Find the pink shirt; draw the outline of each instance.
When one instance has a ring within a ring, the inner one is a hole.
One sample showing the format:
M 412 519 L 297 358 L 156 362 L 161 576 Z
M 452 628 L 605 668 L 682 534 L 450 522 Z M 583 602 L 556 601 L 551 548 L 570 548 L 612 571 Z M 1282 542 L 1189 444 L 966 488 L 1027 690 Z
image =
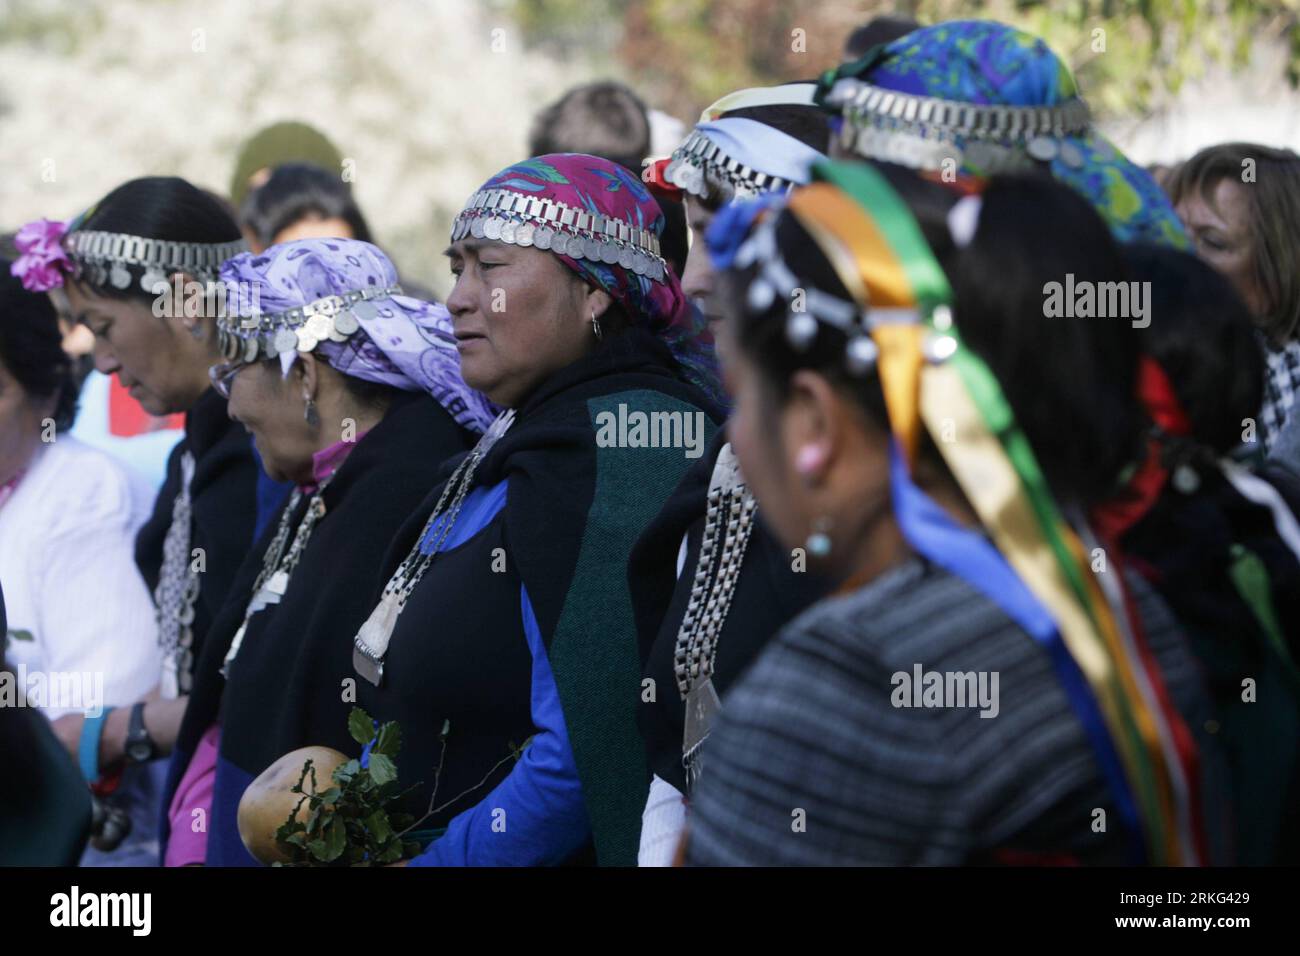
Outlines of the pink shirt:
M 203 735 L 177 787 L 168 811 L 170 834 L 164 859 L 164 866 L 180 866 L 204 863 L 206 855 L 207 822 L 211 813 L 220 735 L 219 725 L 213 724 Z M 313 483 L 299 486 L 305 495 L 314 493 L 320 483 L 337 471 L 351 451 L 364 436 L 364 431 L 351 441 L 341 441 L 313 454 Z

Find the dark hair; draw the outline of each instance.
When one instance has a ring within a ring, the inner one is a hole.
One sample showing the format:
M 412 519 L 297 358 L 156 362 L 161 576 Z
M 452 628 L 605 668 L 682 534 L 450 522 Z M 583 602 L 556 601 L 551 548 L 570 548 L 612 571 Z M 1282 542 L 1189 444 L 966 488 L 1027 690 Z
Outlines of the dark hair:
M 347 223 L 355 239 L 372 242 L 371 231 L 352 193 L 351 188 L 337 173 L 308 163 L 288 163 L 276 167 L 263 185 L 249 193 L 240 211 L 241 222 L 263 247 L 271 245 L 277 235 L 292 225 L 308 218 L 339 219 Z
M 854 29 L 846 40 L 844 48 L 844 60 L 849 61 L 858 60 L 872 49 L 882 44 L 887 44 L 912 32 L 921 26 L 918 22 L 909 18 L 889 16 L 878 16 Z
M 993 177 L 984 191 L 978 225 L 972 241 L 947 266 L 954 297 L 954 317 L 966 343 L 991 366 L 1056 495 L 1085 507 L 1112 496 L 1121 472 L 1141 456 L 1147 420 L 1135 397 L 1142 336 L 1122 317 L 1046 317 L 1047 284 L 1073 282 L 1127 282 L 1130 277 L 1119 246 L 1094 208 L 1074 191 L 1046 176 L 1031 174 Z
M 814 368 L 855 395 L 883 429 L 888 427 L 888 418 L 878 379 L 874 371 L 865 376 L 850 376 L 845 365 L 846 338 L 842 332 L 820 324 L 815 339 L 804 352 L 793 350 L 784 334 L 785 304 L 778 299 L 769 310 L 756 315 L 744 310 L 738 316 L 739 341 L 764 372 L 778 397 L 785 398 L 790 378 L 797 369 Z M 906 201 L 932 251 L 942 259 L 953 246 L 945 215 L 959 196 L 949 187 L 918 177 L 913 171 L 887 163 L 874 166 Z M 806 289 L 810 287 L 848 302 L 852 299 L 833 268 L 805 230 L 791 215 L 782 214 L 776 225 L 776 239 L 785 261 Z M 745 292 L 757 272 L 753 267 L 739 272 L 723 272 L 722 281 L 728 283 L 725 303 L 745 302 Z
M 64 352 L 55 308 L 46 294 L 26 291 L 19 280 L 10 274 L 10 260 L 0 259 L 0 361 L 28 394 L 37 399 L 56 397 L 53 419 L 59 432 L 72 426 L 77 412 L 78 390 L 72 359 Z
M 341 372 L 342 383 L 345 389 L 351 396 L 363 405 L 373 408 L 386 408 L 401 390 L 393 386 L 356 377 Z
M 1295 267 L 1300 255 L 1300 156 L 1288 149 L 1277 149 L 1257 144 L 1237 142 L 1208 147 L 1174 169 L 1163 184 L 1175 206 L 1188 195 L 1198 195 L 1213 208 L 1215 190 L 1223 179 L 1241 181 L 1246 162 L 1253 164 L 1255 178 L 1245 190 L 1250 218 L 1251 252 L 1253 277 L 1266 302 L 1267 314 L 1257 317 L 1267 336 L 1276 347 L 1300 336 L 1300 271 Z
M 680 280 L 689 250 L 688 229 L 683 203 L 676 200 L 656 196 L 654 197 L 665 217 L 664 228 L 659 240 L 661 254 Z
M 574 87 L 536 115 L 529 138 L 529 156 L 538 156 L 552 153 L 575 152 L 599 156 L 621 165 L 640 175 L 642 161 L 650 152 L 650 127 L 645 103 L 629 88 L 618 82 L 600 81 Z
M 986 361 L 999 381 L 1056 495 L 1086 506 L 1111 496 L 1120 471 L 1139 454 L 1145 421 L 1134 400 L 1138 339 L 1128 324 L 1106 319 L 1044 319 L 1044 284 L 1072 272 L 1080 279 L 1111 282 L 1125 277 L 1124 264 L 1106 226 L 1084 199 L 1048 178 L 993 178 L 985 193 L 978 228 L 970 245 L 960 250 L 953 245 L 942 211 L 957 199 L 957 193 L 899 170 L 881 168 L 910 205 L 953 287 L 955 318 L 967 344 Z M 778 298 L 768 310 L 752 315 L 746 306 L 738 310 L 737 339 L 775 393 L 783 398 L 795 369 L 814 368 L 856 399 L 882 430 L 889 426 L 877 373 L 854 377 L 846 370 L 844 333 L 819 323 L 816 338 L 805 352 L 793 350 L 784 334 L 786 303 Z M 846 300 L 850 298 L 828 261 L 793 217 L 782 213 L 776 227 L 778 248 L 801 284 Z M 732 303 L 744 303 L 755 269 L 726 273 Z M 929 441 L 922 443 L 921 453 L 941 464 Z
M 1125 258 L 1136 280 L 1151 283 L 1151 324 L 1144 330 L 1145 348 L 1166 373 L 1190 423 L 1194 437 L 1221 456 L 1241 444 L 1242 420 L 1256 415 L 1264 399 L 1265 358 L 1248 309 L 1228 279 L 1192 254 L 1160 246 L 1142 244 L 1125 247 Z
M 818 107 L 797 105 L 764 105 L 735 109 L 722 114 L 722 118 L 734 118 L 749 119 L 769 126 L 824 154 L 828 152 L 830 141 L 830 114 Z
M 206 192 L 178 177 L 144 177 L 127 182 L 116 188 L 93 206 L 75 226 L 75 230 L 117 232 L 145 238 L 183 242 L 219 244 L 240 240 L 242 235 L 237 224 L 222 205 Z M 125 289 L 118 289 L 110 284 L 94 286 L 96 294 L 109 298 L 153 301 L 153 295 L 140 287 L 144 268 L 134 265 L 126 265 L 131 281 Z

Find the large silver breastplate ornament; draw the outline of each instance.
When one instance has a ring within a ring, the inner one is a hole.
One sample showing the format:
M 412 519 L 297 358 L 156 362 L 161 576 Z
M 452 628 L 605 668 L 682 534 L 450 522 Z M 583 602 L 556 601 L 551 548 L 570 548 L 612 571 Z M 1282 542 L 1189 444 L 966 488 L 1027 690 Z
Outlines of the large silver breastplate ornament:
M 677 638 L 674 654 L 674 671 L 678 689 L 685 703 L 685 721 L 682 751 L 688 786 L 692 788 L 702 768 L 702 748 L 721 703 L 711 680 L 721 633 L 736 587 L 745 551 L 753 529 L 756 501 L 746 485 L 729 442 L 722 448 L 710 480 L 704 532 L 686 611 Z

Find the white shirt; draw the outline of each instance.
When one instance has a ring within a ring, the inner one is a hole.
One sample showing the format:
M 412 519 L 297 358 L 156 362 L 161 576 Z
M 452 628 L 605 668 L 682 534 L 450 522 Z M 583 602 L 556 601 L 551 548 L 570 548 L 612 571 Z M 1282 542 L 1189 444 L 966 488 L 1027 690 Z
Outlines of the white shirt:
M 146 516 L 140 504 L 148 500 L 148 488 L 108 455 L 64 434 L 40 448 L 12 495 L 0 508 L 0 570 L 9 628 L 4 656 L 17 679 L 18 689 L 52 720 L 64 714 L 133 703 L 148 693 L 160 679 L 161 661 L 153 603 L 134 561 L 134 535 Z

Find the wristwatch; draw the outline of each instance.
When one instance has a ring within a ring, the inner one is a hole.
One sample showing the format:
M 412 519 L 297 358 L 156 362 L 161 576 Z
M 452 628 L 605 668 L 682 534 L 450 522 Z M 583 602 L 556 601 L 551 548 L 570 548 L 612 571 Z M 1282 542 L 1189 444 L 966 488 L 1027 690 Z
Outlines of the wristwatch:
M 157 747 L 145 726 L 143 717 L 145 702 L 138 702 L 132 708 L 130 715 L 128 733 L 125 746 L 125 753 L 129 761 L 136 764 L 147 762 L 157 754 Z

